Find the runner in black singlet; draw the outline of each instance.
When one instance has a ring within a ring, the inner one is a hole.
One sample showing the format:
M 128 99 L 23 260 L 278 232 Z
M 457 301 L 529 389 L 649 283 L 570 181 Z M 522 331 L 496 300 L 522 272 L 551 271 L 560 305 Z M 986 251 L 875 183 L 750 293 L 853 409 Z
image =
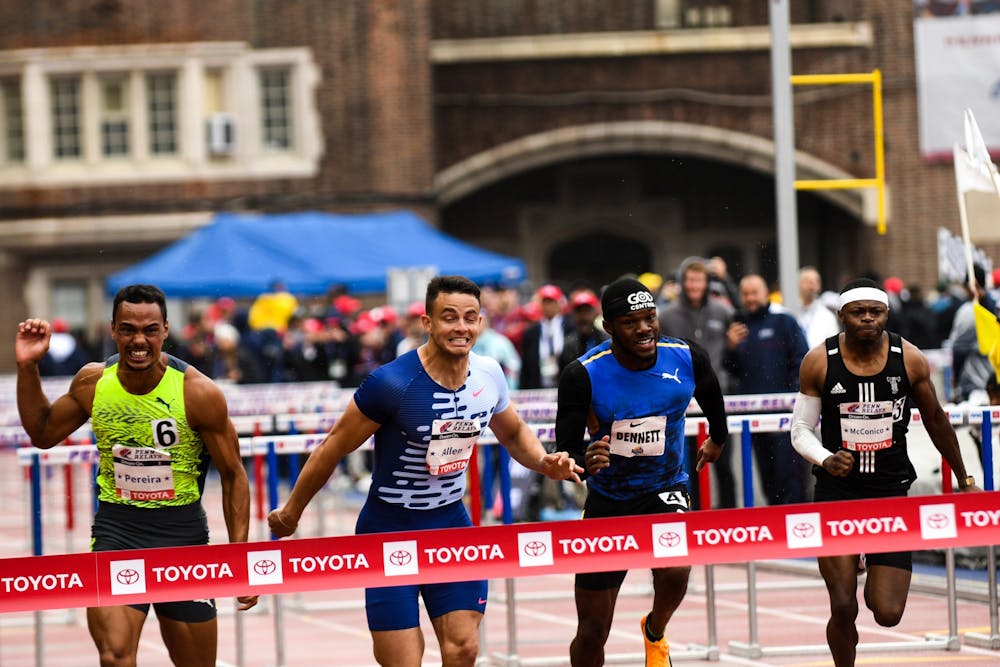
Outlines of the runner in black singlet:
M 841 293 L 839 317 L 845 331 L 810 350 L 800 369 L 800 392 L 795 403 L 791 439 L 796 450 L 814 465 L 816 501 L 905 496 L 916 475 L 906 452 L 906 435 L 912 404 L 917 407 L 931 440 L 956 474 L 961 491 L 978 491 L 973 478 L 967 475 L 954 430 L 939 403 L 930 376 L 927 360 L 917 347 L 885 329 L 888 316 L 888 295 L 871 279 L 858 279 L 847 284 Z M 859 554 L 819 557 L 819 567 L 830 596 L 831 616 L 825 632 L 836 667 L 854 666 L 858 636 L 855 623 L 858 612 L 857 585 Z M 911 576 L 911 553 L 867 553 L 867 578 L 863 597 L 878 624 L 888 627 L 898 624 L 905 608 Z M 821 440 L 814 433 L 822 415 Z

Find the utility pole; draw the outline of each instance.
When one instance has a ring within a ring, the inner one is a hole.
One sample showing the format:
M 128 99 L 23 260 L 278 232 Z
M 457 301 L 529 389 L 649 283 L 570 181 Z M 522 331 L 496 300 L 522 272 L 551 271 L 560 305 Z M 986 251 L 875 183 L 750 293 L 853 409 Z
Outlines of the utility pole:
M 795 314 L 799 313 L 801 306 L 798 293 L 797 276 L 799 265 L 799 247 L 795 181 L 794 142 L 794 124 L 791 76 L 790 23 L 789 0 L 771 0 L 769 10 L 771 41 L 771 65 L 775 160 L 775 185 L 777 226 L 778 270 L 780 288 L 785 306 Z

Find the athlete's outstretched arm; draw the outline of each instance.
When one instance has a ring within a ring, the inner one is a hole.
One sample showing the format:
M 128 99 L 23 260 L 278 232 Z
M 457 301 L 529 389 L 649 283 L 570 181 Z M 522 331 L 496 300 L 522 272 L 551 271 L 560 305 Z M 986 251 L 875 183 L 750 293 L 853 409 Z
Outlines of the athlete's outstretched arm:
M 717 461 L 728 442 L 729 435 L 724 398 L 718 379 L 711 365 L 711 359 L 702 347 L 691 341 L 687 341 L 690 347 L 692 357 L 695 385 L 693 394 L 708 422 L 708 438 L 699 445 L 696 466 L 696 471 L 701 471 L 706 464 Z
M 344 413 L 334 424 L 322 442 L 313 450 L 302 469 L 288 498 L 283 506 L 272 511 L 267 518 L 271 532 L 277 537 L 284 537 L 294 533 L 303 512 L 310 501 L 328 480 L 344 457 L 354 451 L 371 438 L 381 425 L 364 415 L 353 398 Z
M 514 459 L 524 466 L 545 475 L 553 480 L 570 479 L 580 482 L 578 474 L 584 470 L 564 451 L 552 453 L 547 453 L 533 430 L 527 426 L 512 406 L 508 406 L 505 410 L 493 416 L 490 422 L 490 427 L 500 443 L 505 447 Z
M 94 387 L 104 367 L 104 363 L 92 363 L 85 366 L 76 374 L 67 393 L 50 403 L 43 390 L 38 365 L 48 350 L 51 334 L 51 327 L 47 321 L 39 319 L 28 319 L 19 324 L 15 342 L 15 357 L 17 365 L 16 389 L 18 410 L 22 425 L 35 447 L 47 449 L 61 442 L 88 420 L 93 403 Z
M 958 481 L 959 487 L 962 491 L 976 491 L 980 490 L 976 485 L 965 485 L 967 473 L 954 429 L 939 402 L 930 375 L 929 367 L 926 358 L 920 350 L 910 342 L 903 340 L 904 362 L 911 386 L 911 396 L 920 412 L 921 420 L 933 443 L 952 469 Z
M 230 543 L 248 541 L 250 509 L 249 483 L 240 455 L 238 435 L 228 415 L 228 407 L 224 396 L 218 386 L 195 368 L 189 366 L 185 373 L 185 411 L 190 426 L 198 432 L 219 474 L 222 492 L 222 507 Z M 254 596 L 238 596 L 241 611 L 255 606 L 258 598 Z

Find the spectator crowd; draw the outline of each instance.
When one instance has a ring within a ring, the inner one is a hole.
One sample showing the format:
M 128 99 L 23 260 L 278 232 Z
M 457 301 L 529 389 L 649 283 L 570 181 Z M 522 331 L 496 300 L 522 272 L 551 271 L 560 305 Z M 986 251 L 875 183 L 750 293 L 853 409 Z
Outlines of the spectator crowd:
M 372 371 L 425 342 L 423 301 L 400 308 L 359 298 L 338 287 L 317 298 L 291 295 L 279 281 L 266 292 L 242 303 L 227 297 L 188 304 L 186 320 L 171 329 L 165 350 L 183 358 L 213 379 L 237 384 L 332 381 L 344 387 L 357 387 Z M 824 289 L 818 269 L 806 266 L 799 272 L 800 313 L 795 317 L 781 305 L 781 295 L 754 273 L 735 281 L 722 258 L 688 257 L 670 277 L 647 272 L 635 277 L 657 295 L 661 335 L 692 340 L 706 350 L 725 394 L 797 392 L 798 369 L 805 352 L 839 330 L 836 292 Z M 546 284 L 531 292 L 522 285 L 483 285 L 481 299 L 484 322 L 474 350 L 499 361 L 511 389 L 555 388 L 566 365 L 608 337 L 601 323 L 600 286 L 578 283 L 569 285 Z M 992 371 L 989 360 L 979 353 L 972 310 L 973 297 L 996 313 L 996 297 L 991 286 L 1000 282 L 1000 270 L 989 275 L 977 265 L 975 295 L 964 282 L 943 283 L 928 291 L 895 278 L 870 275 L 889 293 L 889 328 L 923 349 L 949 349 L 954 360 L 945 397 L 956 403 L 984 394 Z M 808 466 L 793 452 L 787 433 L 755 435 L 754 449 L 760 471 L 776 471 L 775 461 L 786 467 L 763 480 L 769 503 L 803 502 L 805 490 L 795 482 L 808 477 Z M 70 331 L 64 320 L 54 318 L 51 350 L 39 366 L 43 375 L 73 375 L 85 362 L 105 357 L 101 344 L 93 345 L 78 331 Z M 719 506 L 736 507 L 728 447 L 714 467 L 720 493 Z M 562 507 L 569 499 L 551 487 L 532 490 L 533 517 L 537 518 L 539 500 Z M 692 437 L 688 448 L 698 446 Z M 793 484 L 786 489 L 779 480 Z

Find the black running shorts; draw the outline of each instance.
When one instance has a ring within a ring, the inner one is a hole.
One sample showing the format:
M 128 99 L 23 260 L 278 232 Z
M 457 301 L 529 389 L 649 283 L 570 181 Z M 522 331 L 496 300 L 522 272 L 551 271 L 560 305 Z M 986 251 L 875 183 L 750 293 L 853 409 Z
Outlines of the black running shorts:
M 583 519 L 684 512 L 690 511 L 690 499 L 686 486 L 680 485 L 661 492 L 652 493 L 630 500 L 613 500 L 593 491 L 588 492 L 583 514 Z M 575 585 L 582 589 L 596 591 L 619 589 L 625 578 L 627 570 L 576 574 Z
M 96 552 L 208 544 L 209 534 L 206 515 L 200 503 L 174 507 L 144 508 L 101 502 L 94 519 L 92 530 L 91 551 Z M 214 599 L 205 598 L 188 601 L 164 602 L 153 603 L 157 616 L 187 623 L 205 622 L 216 618 L 216 605 Z M 144 613 L 148 613 L 150 603 L 128 605 Z

